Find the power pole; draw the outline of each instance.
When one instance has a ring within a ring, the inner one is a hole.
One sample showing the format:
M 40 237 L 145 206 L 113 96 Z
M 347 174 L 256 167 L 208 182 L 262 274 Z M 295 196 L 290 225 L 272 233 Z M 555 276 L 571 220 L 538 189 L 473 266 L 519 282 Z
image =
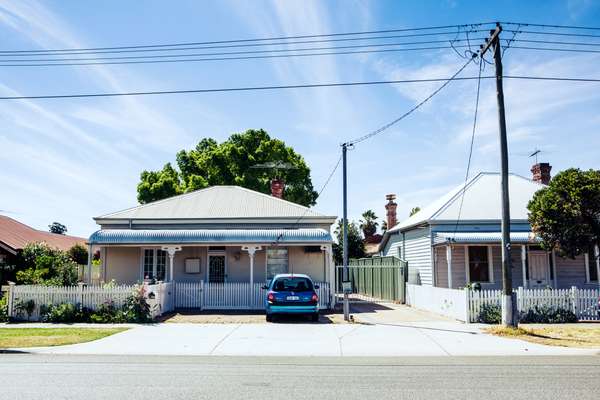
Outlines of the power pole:
M 349 302 L 348 295 L 349 297 L 348 278 L 348 232 L 347 209 L 347 150 L 348 144 L 343 142 L 342 147 L 343 180 L 343 259 L 342 282 L 343 292 L 344 296 L 343 301 L 343 306 L 344 320 L 349 322 Z
M 497 95 L 501 166 L 501 199 L 502 209 L 501 224 L 502 238 L 501 242 L 502 250 L 502 270 L 503 284 L 502 307 L 502 325 L 507 326 L 516 327 L 517 323 L 516 300 L 512 288 L 512 266 L 510 252 L 511 248 L 510 237 L 510 221 L 508 176 L 508 152 L 506 126 L 503 87 L 503 71 L 500 38 L 500 34 L 502 31 L 502 26 L 498 23 L 496 28 L 490 32 L 490 38 L 486 39 L 486 44 L 481 47 L 480 54 L 482 58 L 488 49 L 492 47 L 495 66 L 495 76 Z

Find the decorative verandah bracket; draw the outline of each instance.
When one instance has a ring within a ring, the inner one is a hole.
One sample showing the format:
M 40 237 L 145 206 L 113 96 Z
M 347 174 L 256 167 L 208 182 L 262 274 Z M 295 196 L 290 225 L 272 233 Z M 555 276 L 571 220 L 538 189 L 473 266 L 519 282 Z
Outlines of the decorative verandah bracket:
M 245 245 L 241 247 L 243 251 L 247 251 L 250 259 L 250 283 L 253 284 L 254 282 L 253 270 L 254 266 L 254 260 L 256 251 L 258 251 L 262 250 L 262 246 L 252 245 Z
M 173 281 L 173 268 L 174 256 L 177 251 L 181 251 L 181 246 L 162 246 L 161 250 L 166 251 L 169 257 L 169 277 L 168 281 Z

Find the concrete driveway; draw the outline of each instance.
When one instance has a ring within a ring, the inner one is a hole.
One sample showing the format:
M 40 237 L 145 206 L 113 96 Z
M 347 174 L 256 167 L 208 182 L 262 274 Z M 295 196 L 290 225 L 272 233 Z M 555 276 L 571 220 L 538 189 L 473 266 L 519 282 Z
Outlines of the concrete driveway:
M 545 346 L 514 339 L 502 338 L 481 333 L 478 327 L 451 321 L 421 321 L 420 322 L 361 324 L 314 324 L 306 323 L 290 324 L 189 324 L 167 323 L 134 327 L 127 331 L 92 342 L 51 348 L 23 349 L 24 351 L 49 354 L 156 355 L 215 355 L 238 356 L 447 356 L 536 355 L 582 355 L 597 354 L 599 350 L 566 348 Z

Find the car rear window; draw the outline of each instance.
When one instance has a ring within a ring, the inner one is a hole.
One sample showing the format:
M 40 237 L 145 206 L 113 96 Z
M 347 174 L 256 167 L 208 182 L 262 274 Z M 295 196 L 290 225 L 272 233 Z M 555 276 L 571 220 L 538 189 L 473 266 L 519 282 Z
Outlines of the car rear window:
M 295 291 L 297 292 L 313 290 L 313 285 L 310 279 L 302 277 L 290 277 L 288 278 L 279 278 L 274 282 L 273 287 L 273 291 L 277 292 L 282 291 Z

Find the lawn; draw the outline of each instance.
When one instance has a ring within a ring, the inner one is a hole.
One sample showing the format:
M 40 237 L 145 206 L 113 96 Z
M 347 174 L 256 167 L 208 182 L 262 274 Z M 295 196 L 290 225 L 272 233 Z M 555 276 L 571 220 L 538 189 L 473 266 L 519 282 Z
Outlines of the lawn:
M 87 342 L 103 338 L 126 330 L 128 328 L 0 328 L 0 349 L 5 348 L 20 348 L 29 347 L 56 346 Z
M 486 332 L 500 336 L 517 338 L 531 342 L 541 344 L 568 347 L 595 348 L 600 348 L 600 324 L 596 323 L 584 323 L 582 324 L 560 324 L 536 325 L 520 324 L 518 329 L 497 326 L 486 329 Z

